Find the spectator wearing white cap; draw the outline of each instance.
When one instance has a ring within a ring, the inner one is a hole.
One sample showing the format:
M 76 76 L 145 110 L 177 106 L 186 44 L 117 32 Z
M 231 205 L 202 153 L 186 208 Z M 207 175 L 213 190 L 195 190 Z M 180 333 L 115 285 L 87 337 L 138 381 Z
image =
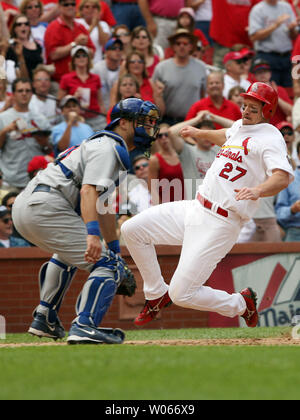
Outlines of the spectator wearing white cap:
M 101 89 L 102 97 L 105 109 L 109 109 L 110 101 L 110 94 L 112 87 L 119 77 L 121 62 L 122 62 L 123 46 L 122 42 L 119 38 L 113 37 L 105 44 L 105 58 L 99 62 L 96 63 L 92 69 L 91 72 L 98 75 L 101 81 Z
M 80 108 L 78 99 L 74 96 L 70 95 L 66 95 L 60 102 L 60 106 L 64 120 L 63 122 L 53 127 L 51 139 L 56 155 L 68 148 L 79 144 L 85 139 L 91 136 L 94 132 L 90 126 L 84 123 L 84 119 L 80 114 Z
M 240 52 L 231 51 L 224 56 L 223 63 L 226 70 L 224 77 L 224 85 L 223 96 L 228 100 L 228 94 L 231 89 L 236 86 L 241 86 L 246 92 L 251 83 L 247 80 L 245 80 L 242 76 L 244 73 L 245 68 L 245 63 L 248 58 L 244 53 Z

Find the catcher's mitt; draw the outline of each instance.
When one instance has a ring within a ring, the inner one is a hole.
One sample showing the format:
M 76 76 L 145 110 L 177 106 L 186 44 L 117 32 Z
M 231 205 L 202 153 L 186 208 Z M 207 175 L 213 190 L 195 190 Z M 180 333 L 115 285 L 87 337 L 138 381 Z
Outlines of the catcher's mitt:
M 120 283 L 117 290 L 116 294 L 120 295 L 129 296 L 129 297 L 133 296 L 137 287 L 134 275 L 133 274 L 126 264 L 124 264 L 124 268 L 123 266 L 124 271 L 121 282 Z

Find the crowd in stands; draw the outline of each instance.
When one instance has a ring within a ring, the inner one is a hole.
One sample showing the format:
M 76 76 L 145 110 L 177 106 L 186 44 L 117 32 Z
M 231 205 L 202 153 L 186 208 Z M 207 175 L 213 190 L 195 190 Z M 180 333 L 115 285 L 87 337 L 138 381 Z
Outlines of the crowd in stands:
M 287 145 L 287 154 L 295 171 L 295 181 L 277 196 L 261 200 L 258 211 L 242 232 L 239 241 L 300 241 L 300 0 L 28 0 L 0 0 L 0 247 L 31 246 L 14 229 L 11 217 L 11 207 L 16 196 L 38 172 L 52 163 L 60 152 L 81 142 L 97 131 L 104 129 L 110 121 L 112 108 L 119 100 L 134 97 L 152 101 L 159 107 L 162 118 L 160 132 L 149 156 L 142 155 L 138 149 L 131 156 L 131 169 L 125 192 L 122 186 L 115 193 L 118 226 L 128 218 L 148 207 L 162 202 L 192 198 L 218 152 L 218 148 L 205 141 L 180 138 L 180 130 L 186 125 L 212 130 L 229 127 L 242 116 L 242 93 L 255 81 L 268 83 L 277 90 L 279 97 L 278 110 L 270 122 L 281 131 Z

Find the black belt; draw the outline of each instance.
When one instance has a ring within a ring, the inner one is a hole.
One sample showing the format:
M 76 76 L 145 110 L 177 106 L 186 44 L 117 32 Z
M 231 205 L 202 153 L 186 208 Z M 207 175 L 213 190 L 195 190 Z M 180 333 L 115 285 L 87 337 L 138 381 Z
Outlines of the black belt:
M 36 192 L 50 192 L 51 188 L 50 186 L 43 184 L 38 184 L 33 191 L 33 193 Z
M 257 53 L 268 54 L 284 57 L 289 56 L 291 55 L 291 51 L 285 52 L 286 53 L 281 53 L 273 51 L 268 52 L 262 51 L 257 51 Z

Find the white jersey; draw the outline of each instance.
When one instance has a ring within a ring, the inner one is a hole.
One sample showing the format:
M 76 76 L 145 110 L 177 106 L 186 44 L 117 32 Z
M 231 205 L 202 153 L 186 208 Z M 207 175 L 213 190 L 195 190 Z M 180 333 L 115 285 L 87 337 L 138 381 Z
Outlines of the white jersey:
M 271 125 L 266 123 L 254 125 L 242 125 L 242 120 L 237 120 L 226 133 L 226 141 L 217 155 L 212 165 L 205 176 L 203 183 L 198 190 L 204 197 L 223 208 L 235 212 L 245 221 L 251 218 L 258 207 L 259 201 L 247 200 L 235 201 L 236 194 L 235 189 L 240 189 L 244 187 L 254 187 L 264 182 L 271 176 L 274 169 L 280 169 L 290 174 L 290 182 L 294 179 L 293 170 L 288 159 L 286 145 L 282 136 L 278 129 Z

